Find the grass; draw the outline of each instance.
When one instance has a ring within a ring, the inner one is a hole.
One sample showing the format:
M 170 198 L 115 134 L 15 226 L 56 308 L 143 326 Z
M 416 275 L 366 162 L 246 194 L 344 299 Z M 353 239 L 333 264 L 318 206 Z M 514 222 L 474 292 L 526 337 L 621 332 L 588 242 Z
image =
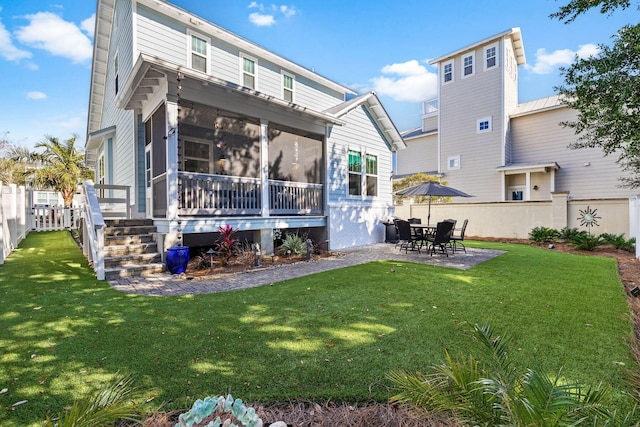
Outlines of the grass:
M 453 355 L 470 353 L 473 348 L 473 324 L 489 322 L 497 329 L 509 331 L 514 338 L 513 360 L 519 365 L 555 372 L 563 365 L 566 378 L 586 382 L 606 382 L 622 393 L 627 369 L 636 369 L 628 344 L 633 334 L 629 311 L 614 259 L 567 254 L 524 245 L 472 242 L 468 245 L 504 249 L 507 253 L 467 271 L 398 262 L 376 262 L 308 276 L 263 287 L 218 294 L 175 297 L 149 297 L 115 292 L 106 282 L 97 280 L 70 236 L 65 232 L 31 233 L 0 269 L 0 392 L 0 426 L 34 425 L 115 378 L 117 373 L 133 375 L 150 408 L 163 404 L 165 408 L 188 409 L 196 398 L 229 393 L 246 401 L 283 402 L 296 398 L 358 402 L 372 400 L 386 401 L 392 393 L 384 376 L 392 369 L 427 372 L 429 366 L 442 362 L 444 347 Z M 14 402 L 28 401 L 12 409 Z

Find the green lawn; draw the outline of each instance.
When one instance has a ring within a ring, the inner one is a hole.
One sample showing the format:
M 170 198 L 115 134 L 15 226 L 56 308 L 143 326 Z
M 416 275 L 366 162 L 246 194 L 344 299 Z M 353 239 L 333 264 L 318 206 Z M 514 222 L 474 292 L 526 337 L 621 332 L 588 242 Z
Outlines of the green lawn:
M 336 270 L 262 287 L 220 294 L 176 297 L 149 297 L 117 293 L 105 282 L 96 280 L 77 246 L 66 232 L 31 233 L 0 269 L 0 392 L 0 425 L 5 426 L 37 425 L 49 411 L 56 412 L 113 378 L 117 372 L 134 375 L 151 407 L 165 402 L 165 408 L 187 408 L 196 398 L 229 393 L 246 401 L 285 401 L 296 398 L 345 401 L 387 400 L 391 394 L 384 376 L 393 368 L 426 372 L 431 365 L 441 362 L 445 346 L 452 354 L 467 354 L 475 350 L 472 334 L 473 324 L 487 322 L 513 335 L 512 357 L 519 366 L 529 366 L 555 372 L 563 365 L 566 378 L 587 382 L 604 382 L 622 392 L 626 370 L 636 368 L 627 344 L 633 335 L 629 311 L 614 259 L 573 255 L 522 245 L 469 242 L 472 246 L 507 250 L 505 254 L 465 272 L 410 263 L 378 262 Z M 24 399 L 28 402 L 11 410 L 11 405 Z

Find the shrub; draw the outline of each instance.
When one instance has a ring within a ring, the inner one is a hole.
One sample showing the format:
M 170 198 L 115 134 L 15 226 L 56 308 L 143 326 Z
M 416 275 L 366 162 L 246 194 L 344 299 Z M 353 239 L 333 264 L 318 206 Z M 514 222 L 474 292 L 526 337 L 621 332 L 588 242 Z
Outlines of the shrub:
M 560 233 L 556 230 L 551 228 L 539 226 L 532 229 L 529 233 L 529 239 L 533 241 L 537 244 L 542 244 L 556 241 L 559 237 Z
M 573 237 L 569 244 L 573 245 L 577 249 L 581 250 L 592 251 L 598 246 L 604 244 L 605 242 L 602 237 L 593 235 L 586 233 L 582 233 L 584 234 L 579 234 Z
M 237 244 L 237 240 L 232 236 L 239 230 L 233 229 L 229 224 L 224 227 L 219 227 L 220 236 L 216 242 L 217 253 L 221 256 L 225 264 L 229 263 L 231 259 L 235 254 Z
M 587 233 L 583 230 L 579 230 L 578 228 L 563 227 L 559 232 L 559 239 L 560 239 L 566 242 L 570 242 L 574 237 L 582 234 L 586 234 Z
M 612 245 L 618 249 L 622 249 L 631 252 L 635 252 L 635 247 L 636 239 L 632 238 L 628 240 L 625 239 L 624 234 L 615 235 L 607 233 L 603 233 L 600 237 L 606 242 Z
M 301 255 L 306 253 L 306 244 L 304 239 L 297 234 L 287 233 L 279 249 L 280 254 L 290 254 Z

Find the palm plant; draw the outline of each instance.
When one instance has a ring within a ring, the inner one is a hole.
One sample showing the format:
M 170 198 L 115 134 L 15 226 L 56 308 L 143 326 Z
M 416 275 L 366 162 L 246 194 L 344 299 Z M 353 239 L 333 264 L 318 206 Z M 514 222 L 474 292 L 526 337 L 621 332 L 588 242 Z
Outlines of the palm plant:
M 76 136 L 61 142 L 56 138 L 48 135 L 45 140 L 37 144 L 35 148 L 44 148 L 44 151 L 38 155 L 38 159 L 42 162 L 42 167 L 34 168 L 31 171 L 33 179 L 32 183 L 43 188 L 51 188 L 61 193 L 64 201 L 64 206 L 71 206 L 77 185 L 85 179 L 91 179 L 93 176 L 93 171 L 84 165 L 84 154 L 74 147 Z
M 393 371 L 387 376 L 399 392 L 390 399 L 395 402 L 406 404 L 411 403 L 427 409 L 446 412 L 472 425 L 513 426 L 544 426 L 607 425 L 620 425 L 619 421 L 629 422 L 634 415 L 610 413 L 605 406 L 610 400 L 610 389 L 601 385 L 585 387 L 578 384 L 571 384 L 562 380 L 562 369 L 554 376 L 530 369 L 520 374 L 509 358 L 507 348 L 508 337 L 499 335 L 488 325 L 481 326 L 475 325 L 475 334 L 485 351 L 487 362 L 483 364 L 470 355 L 467 359 L 453 358 L 446 352 L 446 363 L 433 367 L 433 373 L 428 375 L 417 374 L 413 375 L 400 371 Z
M 141 410 L 130 400 L 135 390 L 132 386 L 133 379 L 128 376 L 120 376 L 109 385 L 92 396 L 80 401 L 76 401 L 68 410 L 57 414 L 55 419 L 48 418 L 44 423 L 44 427 L 100 427 L 112 425 L 119 421 L 129 421 L 137 423 L 141 421 Z

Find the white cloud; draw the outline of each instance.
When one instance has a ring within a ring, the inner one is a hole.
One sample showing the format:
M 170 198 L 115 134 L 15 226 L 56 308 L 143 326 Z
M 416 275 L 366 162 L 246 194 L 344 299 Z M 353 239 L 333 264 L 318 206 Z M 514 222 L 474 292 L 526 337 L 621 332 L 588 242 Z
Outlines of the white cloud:
M 19 28 L 16 33 L 18 40 L 27 45 L 44 50 L 56 56 L 68 58 L 77 63 L 91 59 L 92 55 L 92 45 L 90 40 L 75 24 L 65 21 L 57 15 L 49 12 L 39 12 L 35 14 L 25 16 L 31 22 L 26 26 Z
M 46 99 L 47 97 L 48 96 L 44 93 L 40 91 L 31 91 L 27 93 L 27 99 L 36 100 Z
M 92 38 L 94 37 L 95 25 L 95 17 L 96 19 L 95 13 L 88 18 L 82 21 L 80 25 L 80 28 Z
M 10 33 L 9 32 L 0 20 L 0 57 L 10 61 L 18 61 L 22 59 L 30 58 L 32 56 L 30 52 L 20 49 L 13 44 Z
M 265 14 L 261 14 L 256 12 L 249 14 L 249 19 L 252 24 L 259 26 L 270 26 L 276 23 L 275 19 L 273 15 Z
M 377 94 L 389 96 L 396 101 L 419 102 L 437 97 L 437 74 L 429 71 L 426 67 L 416 60 L 411 60 L 406 62 L 393 64 L 384 66 L 380 71 L 385 75 L 377 77 L 371 79 L 373 89 Z
M 281 14 L 284 18 L 289 18 L 296 15 L 297 11 L 295 7 L 292 6 L 272 4 L 269 8 L 265 8 L 264 4 L 253 1 L 248 5 L 248 9 L 256 9 L 260 12 L 252 12 L 249 16 L 250 22 L 258 26 L 270 26 L 276 24 L 276 14 Z
M 599 52 L 599 46 L 592 44 L 580 45 L 578 50 L 574 51 L 570 49 L 562 49 L 547 53 L 546 49 L 541 48 L 536 51 L 536 61 L 534 66 L 527 65 L 526 68 L 536 74 L 550 74 L 560 67 L 569 65 L 574 62 L 575 57 L 586 58 L 590 56 L 595 55 Z

